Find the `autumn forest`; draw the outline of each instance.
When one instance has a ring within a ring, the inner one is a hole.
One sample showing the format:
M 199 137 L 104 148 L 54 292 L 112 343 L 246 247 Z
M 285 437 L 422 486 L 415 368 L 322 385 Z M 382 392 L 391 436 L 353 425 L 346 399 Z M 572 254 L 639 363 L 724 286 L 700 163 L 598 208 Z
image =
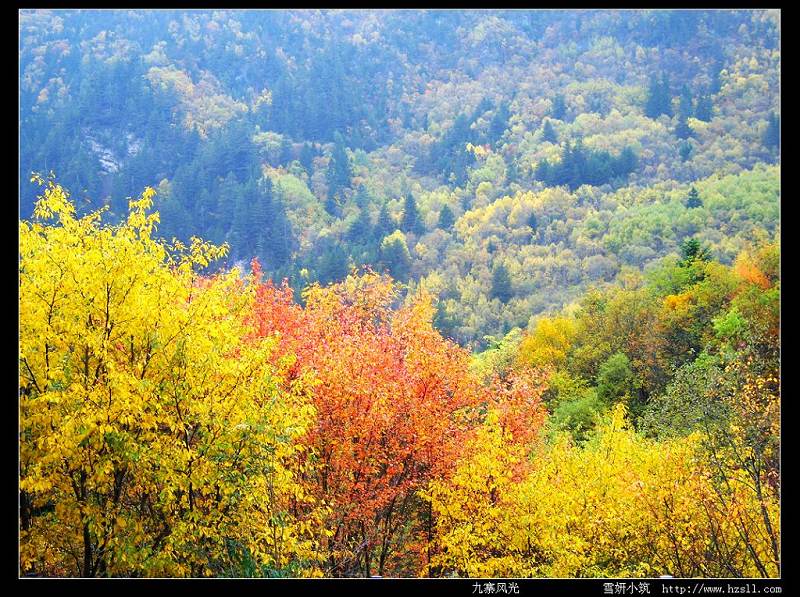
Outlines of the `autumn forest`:
M 776 578 L 781 576 L 780 10 L 33 10 L 19 11 L 19 576 L 146 577 Z

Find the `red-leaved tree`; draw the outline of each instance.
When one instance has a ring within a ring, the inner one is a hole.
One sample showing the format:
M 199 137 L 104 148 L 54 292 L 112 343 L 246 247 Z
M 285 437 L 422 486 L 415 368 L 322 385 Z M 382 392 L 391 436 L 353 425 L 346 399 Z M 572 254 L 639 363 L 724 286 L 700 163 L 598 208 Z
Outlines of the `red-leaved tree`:
M 291 289 L 268 282 L 259 285 L 253 327 L 257 335 L 277 335 L 280 339 L 276 360 L 283 360 L 290 377 L 311 373 L 314 379 L 313 393 L 318 419 L 308 439 L 318 460 L 313 478 L 307 479 L 311 490 L 330 505 L 327 573 L 335 575 L 392 574 L 393 563 L 418 557 L 419 545 L 412 536 L 431 524 L 427 506 L 415 494 L 434 476 L 441 476 L 455 461 L 461 441 L 474 420 L 475 408 L 482 400 L 484 390 L 469 370 L 469 353 L 441 336 L 431 325 L 434 312 L 430 297 L 420 293 L 405 305 L 394 308 L 398 294 L 390 278 L 367 271 L 325 288 L 313 285 L 303 293 L 305 308 L 293 303 Z

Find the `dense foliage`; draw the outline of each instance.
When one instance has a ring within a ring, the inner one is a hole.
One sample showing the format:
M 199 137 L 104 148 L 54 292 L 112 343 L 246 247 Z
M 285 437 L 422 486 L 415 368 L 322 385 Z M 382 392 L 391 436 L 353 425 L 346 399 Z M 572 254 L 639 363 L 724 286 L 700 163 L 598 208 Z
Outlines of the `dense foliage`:
M 744 176 L 779 160 L 779 14 L 774 11 L 74 11 L 23 10 L 20 15 L 21 216 L 30 217 L 37 190 L 27 182 L 32 172 L 54 172 L 75 197 L 79 214 L 107 204 L 114 222 L 125 218 L 126 199 L 145 186 L 157 187 L 162 236 L 187 242 L 192 234 L 232 247 L 222 262 L 246 267 L 256 256 L 270 277 L 287 278 L 297 293 L 309 282 L 342 281 L 352 266 L 368 265 L 414 285 L 430 275 L 446 280 L 446 288 L 432 281 L 428 288 L 442 300 L 438 328 L 458 341 L 485 348 L 484 337 L 526 325 L 529 317 L 573 300 L 589 283 L 614 279 L 623 265 L 642 266 L 675 250 L 682 239 L 728 225 L 728 214 L 711 203 L 693 215 L 663 205 L 666 193 L 684 193 L 704 179 L 713 187 L 719 176 Z M 557 206 L 519 207 L 541 224 L 530 236 L 521 228 L 511 246 L 501 233 L 482 250 L 462 249 L 484 239 L 466 236 L 449 221 L 465 221 L 521 193 L 540 193 L 564 185 L 571 197 Z M 737 230 L 704 240 L 727 263 L 752 225 L 774 230 L 778 210 L 752 212 L 749 196 L 737 199 Z M 621 240 L 609 226 L 631 214 L 643 221 L 642 237 Z M 493 303 L 492 275 L 501 264 L 508 269 L 512 287 L 508 300 Z M 528 256 L 518 255 L 515 244 L 524 242 Z M 664 231 L 677 218 L 685 223 Z
M 104 224 L 101 211 L 78 217 L 62 186 L 39 179 L 44 188 L 32 221 L 20 222 L 20 482 L 21 568 L 26 573 L 87 576 L 318 575 L 622 576 L 668 573 L 683 576 L 776 576 L 779 572 L 779 279 L 777 246 L 768 242 L 740 253 L 732 268 L 712 260 L 698 243 L 685 243 L 681 260 L 666 261 L 650 278 L 587 293 L 576 312 L 539 320 L 531 334 L 512 333 L 475 358 L 433 328 L 433 298 L 422 289 L 401 301 L 392 279 L 367 270 L 325 287 L 312 283 L 296 305 L 289 287 L 262 281 L 258 262 L 252 272 L 198 273 L 227 250 L 193 238 L 190 247 L 154 239 L 159 214 L 151 213 L 153 189 L 133 201 L 123 224 Z
M 19 542 L 21 574 L 49 576 L 165 576 L 776 577 L 781 575 L 780 294 L 780 12 L 772 10 L 410 10 L 23 10 L 19 12 L 20 144 Z

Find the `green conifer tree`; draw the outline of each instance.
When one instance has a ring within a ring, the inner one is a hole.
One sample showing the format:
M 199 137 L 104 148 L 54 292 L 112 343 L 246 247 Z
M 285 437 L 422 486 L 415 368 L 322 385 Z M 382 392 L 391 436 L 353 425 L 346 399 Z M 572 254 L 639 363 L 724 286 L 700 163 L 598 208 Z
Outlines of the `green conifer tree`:
M 343 190 L 351 187 L 352 171 L 349 158 L 346 151 L 343 138 L 340 133 L 336 132 L 334 136 L 334 146 L 328 166 L 326 177 L 328 188 L 328 199 L 332 199 L 341 194 Z
M 448 205 L 444 205 L 440 211 L 438 223 L 438 227 L 443 230 L 449 230 L 453 226 L 455 222 L 455 218 L 452 210 Z
M 556 132 L 550 120 L 551 119 L 546 119 L 543 128 L 543 140 L 554 144 L 558 142 L 558 137 Z
M 690 191 L 687 197 L 686 207 L 691 209 L 701 207 L 703 206 L 702 200 L 700 199 L 699 194 L 694 185 L 690 190 Z
M 407 193 L 405 198 L 401 229 L 405 232 L 411 232 L 418 235 L 424 232 L 424 226 L 421 219 L 414 196 L 410 192 Z
M 501 264 L 494 268 L 492 276 L 492 284 L 490 292 L 490 298 L 497 298 L 504 304 L 508 302 L 513 296 L 512 284 L 509 272 L 503 264 Z

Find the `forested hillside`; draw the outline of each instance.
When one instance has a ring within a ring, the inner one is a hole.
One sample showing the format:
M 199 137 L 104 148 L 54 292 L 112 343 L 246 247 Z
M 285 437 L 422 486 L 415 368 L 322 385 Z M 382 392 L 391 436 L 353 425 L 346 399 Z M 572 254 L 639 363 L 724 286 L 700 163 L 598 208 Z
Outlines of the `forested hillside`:
M 171 576 L 780 577 L 780 212 L 780 11 L 771 10 L 251 10 L 24 10 L 19 12 L 20 168 L 20 573 L 47 576 Z
M 163 237 L 187 240 L 192 234 L 232 247 L 227 264 L 259 257 L 267 274 L 301 288 L 308 283 L 342 280 L 352 266 L 367 264 L 413 286 L 424 282 L 442 298 L 437 326 L 460 342 L 484 346 L 483 337 L 526 326 L 531 315 L 563 305 L 591 283 L 613 280 L 625 266 L 640 268 L 677 251 L 681 240 L 695 236 L 708 243 L 714 255 L 728 263 L 754 228 L 777 231 L 778 170 L 779 142 L 779 20 L 771 11 L 188 11 L 23 11 L 20 23 L 22 217 L 30 216 L 37 190 L 27 182 L 32 172 L 55 172 L 83 211 L 110 204 L 112 219 L 125 213 L 127 197 L 154 186 Z M 692 185 L 700 192 L 697 206 L 686 204 Z M 507 289 L 497 290 L 491 280 L 508 275 Z

